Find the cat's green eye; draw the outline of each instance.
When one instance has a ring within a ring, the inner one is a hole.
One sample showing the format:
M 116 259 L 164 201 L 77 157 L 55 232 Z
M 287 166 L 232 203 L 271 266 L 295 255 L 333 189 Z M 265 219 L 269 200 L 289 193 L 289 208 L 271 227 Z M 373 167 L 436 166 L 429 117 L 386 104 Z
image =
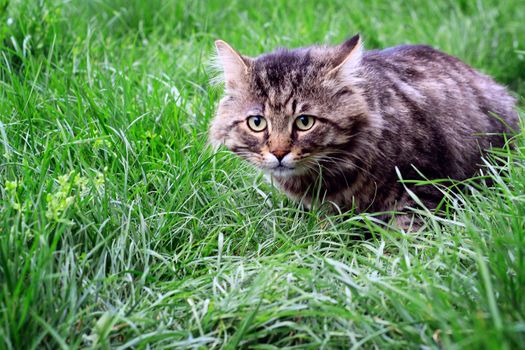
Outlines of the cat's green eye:
M 248 125 L 250 129 L 256 132 L 260 132 L 266 129 L 267 125 L 266 119 L 263 116 L 257 115 L 253 116 L 250 116 L 247 121 Z
M 295 125 L 298 129 L 302 131 L 306 131 L 312 128 L 315 122 L 315 118 L 312 116 L 306 115 L 302 115 L 298 117 L 297 117 L 295 121 Z

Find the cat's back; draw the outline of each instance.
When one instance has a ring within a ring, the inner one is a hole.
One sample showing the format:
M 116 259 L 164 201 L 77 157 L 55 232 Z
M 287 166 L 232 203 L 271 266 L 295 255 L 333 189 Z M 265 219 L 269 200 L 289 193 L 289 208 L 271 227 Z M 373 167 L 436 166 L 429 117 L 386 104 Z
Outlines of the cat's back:
M 423 45 L 417 44 L 415 45 L 407 44 L 382 49 L 365 51 L 363 55 L 363 63 L 369 65 L 384 63 L 406 63 L 410 62 L 417 65 L 437 64 L 436 65 L 447 63 L 450 64 L 463 63 L 455 57 L 445 53 L 428 45 Z
M 373 50 L 365 52 L 362 63 L 367 83 L 368 95 L 374 97 L 373 105 L 378 108 L 385 110 L 391 102 L 394 105 L 401 102 L 425 113 L 429 117 L 433 116 L 442 119 L 435 122 L 453 121 L 457 123 L 463 119 L 466 124 L 484 124 L 479 132 L 505 132 L 503 125 L 494 122 L 493 114 L 503 118 L 512 129 L 517 129 L 518 121 L 517 113 L 514 109 L 515 99 L 509 94 L 505 88 L 486 75 L 479 72 L 457 58 L 426 45 L 402 45 L 381 50 Z
M 474 78 L 481 78 L 482 75 L 456 57 L 447 54 L 427 45 L 402 45 L 380 50 L 374 50 L 366 51 L 363 56 L 362 62 L 365 69 L 369 74 L 375 74 L 379 77 L 394 77 L 414 84 L 419 81 L 430 80 L 434 80 L 442 78 L 448 78 L 457 83 Z

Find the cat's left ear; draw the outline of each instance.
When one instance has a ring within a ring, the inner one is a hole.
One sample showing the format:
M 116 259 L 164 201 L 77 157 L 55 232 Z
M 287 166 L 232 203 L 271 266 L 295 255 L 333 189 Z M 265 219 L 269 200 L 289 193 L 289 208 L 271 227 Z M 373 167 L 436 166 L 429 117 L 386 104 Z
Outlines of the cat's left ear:
M 339 53 L 335 62 L 335 67 L 329 73 L 329 75 L 339 75 L 343 77 L 343 78 L 347 77 L 352 76 L 358 66 L 360 65 L 363 52 L 363 48 L 361 36 L 358 34 L 347 40 L 342 44 L 338 46 Z

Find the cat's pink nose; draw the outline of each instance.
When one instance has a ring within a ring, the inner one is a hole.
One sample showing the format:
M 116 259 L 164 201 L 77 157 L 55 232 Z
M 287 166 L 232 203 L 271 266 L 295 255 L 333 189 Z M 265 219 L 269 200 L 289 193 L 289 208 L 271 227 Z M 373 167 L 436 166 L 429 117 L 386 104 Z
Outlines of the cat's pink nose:
M 290 151 L 282 149 L 278 149 L 270 152 L 278 159 L 279 163 L 289 152 Z

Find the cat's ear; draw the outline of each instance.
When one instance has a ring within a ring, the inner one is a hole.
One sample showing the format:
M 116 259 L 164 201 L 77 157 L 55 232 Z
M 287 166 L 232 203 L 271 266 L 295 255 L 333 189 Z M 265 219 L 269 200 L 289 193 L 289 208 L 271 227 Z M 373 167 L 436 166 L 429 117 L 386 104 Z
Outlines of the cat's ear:
M 363 47 L 361 38 L 362 37 L 358 34 L 347 40 L 342 44 L 338 46 L 339 53 L 335 62 L 335 66 L 329 73 L 329 75 L 338 75 L 343 77 L 343 78 L 352 76 L 357 68 L 360 64 L 363 52 Z
M 251 59 L 240 54 L 227 43 L 221 40 L 216 40 L 215 43 L 217 54 L 218 63 L 223 73 L 226 89 L 233 89 L 247 81 L 248 69 L 251 62 Z

